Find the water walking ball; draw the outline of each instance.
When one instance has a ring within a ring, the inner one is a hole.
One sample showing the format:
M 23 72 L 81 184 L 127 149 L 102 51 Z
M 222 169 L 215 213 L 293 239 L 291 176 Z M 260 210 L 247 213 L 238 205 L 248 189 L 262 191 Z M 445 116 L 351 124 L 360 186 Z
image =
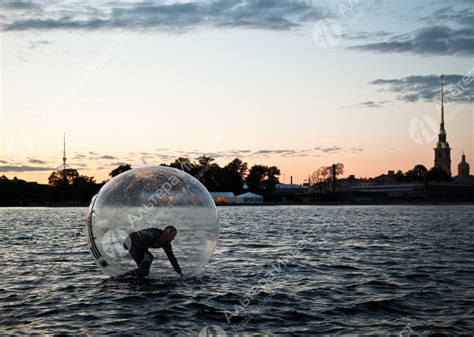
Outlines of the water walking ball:
M 198 273 L 208 262 L 215 248 L 219 233 L 219 227 L 216 206 L 209 192 L 197 179 L 181 170 L 160 166 L 148 166 L 127 171 L 113 178 L 102 187 L 90 204 L 86 224 L 86 236 L 89 249 L 98 266 L 107 274 L 114 277 L 123 275 L 138 268 L 130 253 L 130 235 L 149 228 L 163 229 L 169 226 L 176 227 L 177 233 L 171 244 L 173 252 L 186 278 Z M 163 249 L 150 247 L 149 251 L 154 257 L 148 278 L 159 279 L 169 279 L 177 276 Z

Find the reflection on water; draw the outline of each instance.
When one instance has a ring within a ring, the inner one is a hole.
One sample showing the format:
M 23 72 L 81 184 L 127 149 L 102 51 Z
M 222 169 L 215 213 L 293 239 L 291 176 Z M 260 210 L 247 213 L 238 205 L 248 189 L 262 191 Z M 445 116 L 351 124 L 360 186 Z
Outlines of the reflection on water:
M 78 246 L 65 256 L 61 254 L 85 219 L 86 209 L 76 208 L 0 209 L 0 234 L 2 238 L 0 278 L 0 333 L 81 333 L 98 334 L 114 332 L 183 335 L 198 335 L 200 331 L 217 331 L 216 327 L 231 335 L 236 331 L 255 333 L 311 334 L 318 333 L 398 333 L 408 326 L 416 333 L 428 332 L 466 333 L 474 331 L 474 249 L 472 243 L 474 231 L 474 206 L 377 206 L 283 207 L 219 207 L 221 232 L 215 253 L 199 277 L 170 283 L 113 279 L 106 276 L 97 268 L 85 245 L 83 236 Z M 155 271 L 167 263 L 160 252 Z

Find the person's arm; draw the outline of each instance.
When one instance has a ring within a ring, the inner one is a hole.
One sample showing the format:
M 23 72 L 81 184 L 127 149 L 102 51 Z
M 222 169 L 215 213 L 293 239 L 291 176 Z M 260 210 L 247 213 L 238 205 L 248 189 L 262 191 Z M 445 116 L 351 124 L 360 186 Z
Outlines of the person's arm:
M 163 246 L 163 248 L 171 264 L 176 272 L 181 275 L 182 273 L 181 269 L 176 258 L 173 253 L 171 244 L 167 244 L 169 245 Z

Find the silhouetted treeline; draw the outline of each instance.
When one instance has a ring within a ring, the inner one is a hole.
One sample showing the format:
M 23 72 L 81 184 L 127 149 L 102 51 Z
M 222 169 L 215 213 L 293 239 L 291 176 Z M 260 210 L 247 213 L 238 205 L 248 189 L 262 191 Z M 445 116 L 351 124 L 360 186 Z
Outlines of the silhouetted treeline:
M 55 171 L 49 176 L 49 185 L 40 184 L 33 182 L 27 182 L 23 180 L 15 178 L 10 180 L 4 176 L 0 178 L 0 206 L 44 205 L 55 204 L 72 204 L 76 203 L 81 204 L 88 203 L 104 183 L 98 185 L 92 177 L 83 176 L 73 169 L 66 169 L 65 172 L 61 171 Z
M 53 171 L 48 179 L 48 185 L 40 184 L 33 182 L 28 182 L 16 178 L 8 179 L 4 176 L 0 178 L 0 206 L 75 204 L 87 204 L 106 181 L 97 184 L 94 178 L 82 175 L 75 169 Z M 280 170 L 275 166 L 255 165 L 248 169 L 248 164 L 237 158 L 222 167 L 215 163 L 213 158 L 202 156 L 193 161 L 188 158 L 179 158 L 169 164 L 161 164 L 164 166 L 168 166 L 183 170 L 200 180 L 209 191 L 214 192 L 223 191 L 242 194 L 245 183 L 251 192 L 265 195 L 271 192 L 279 181 Z M 123 164 L 109 172 L 109 176 L 113 177 L 132 168 L 130 164 Z
M 449 175 L 442 169 L 434 167 L 429 170 L 424 166 L 419 164 L 412 169 L 405 172 L 405 173 L 400 170 L 396 172 L 394 177 L 395 181 L 400 182 L 422 182 L 451 181 L 452 179 L 450 175 Z
M 210 192 L 232 192 L 237 195 L 243 192 L 244 182 L 248 186 L 248 190 L 252 192 L 265 195 L 272 192 L 276 184 L 279 183 L 280 170 L 275 166 L 254 165 L 249 169 L 247 163 L 237 158 L 236 158 L 222 168 L 213 160 L 215 159 L 206 156 L 202 156 L 192 163 L 188 158 L 179 158 L 169 165 L 161 164 L 168 166 L 184 170 L 198 179 L 203 183 Z

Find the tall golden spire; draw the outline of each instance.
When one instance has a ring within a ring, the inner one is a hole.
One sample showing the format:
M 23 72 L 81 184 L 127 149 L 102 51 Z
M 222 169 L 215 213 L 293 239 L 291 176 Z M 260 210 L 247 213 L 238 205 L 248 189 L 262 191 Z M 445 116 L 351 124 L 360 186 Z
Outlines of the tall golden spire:
M 435 167 L 442 169 L 449 175 L 451 175 L 451 160 L 450 153 L 451 149 L 447 140 L 447 136 L 445 128 L 444 103 L 444 75 L 441 75 L 440 80 L 440 87 L 441 109 L 441 118 L 440 129 L 438 137 L 438 141 L 436 145 L 435 152 Z
M 440 79 L 441 93 L 441 130 L 444 130 L 444 93 L 443 89 L 444 79 L 444 75 L 441 75 Z

